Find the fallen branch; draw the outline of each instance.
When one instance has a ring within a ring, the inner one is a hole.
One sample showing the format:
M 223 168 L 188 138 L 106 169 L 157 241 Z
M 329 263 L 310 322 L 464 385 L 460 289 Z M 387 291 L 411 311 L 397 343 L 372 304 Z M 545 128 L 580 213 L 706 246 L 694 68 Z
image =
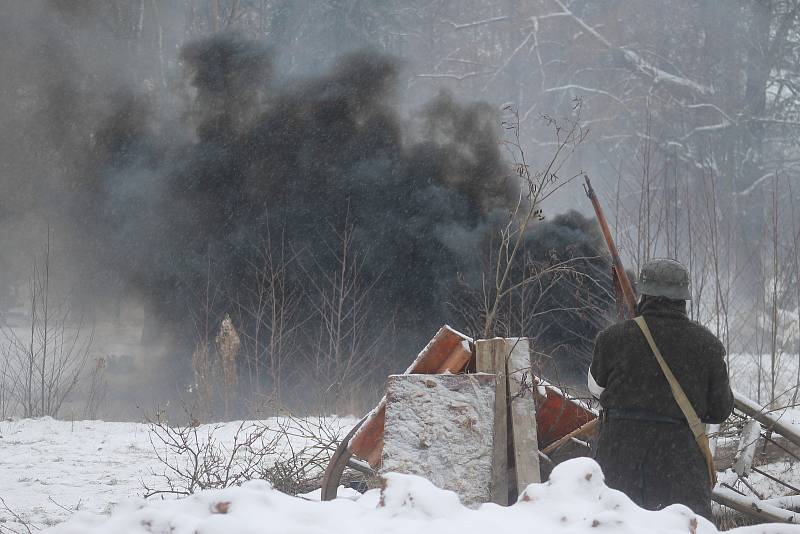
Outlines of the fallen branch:
M 746 497 L 728 489 L 720 486 L 716 486 L 712 493 L 713 500 L 720 504 L 753 517 L 770 522 L 774 522 L 800 524 L 800 514 L 782 509 L 772 505 L 767 501 L 759 501 Z

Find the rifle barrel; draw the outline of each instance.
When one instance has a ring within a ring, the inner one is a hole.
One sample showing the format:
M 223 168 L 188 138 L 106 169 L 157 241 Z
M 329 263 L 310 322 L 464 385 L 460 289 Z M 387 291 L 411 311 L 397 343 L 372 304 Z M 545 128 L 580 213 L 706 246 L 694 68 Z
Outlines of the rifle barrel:
M 598 199 L 591 185 L 588 175 L 585 174 L 585 188 L 587 195 L 591 201 L 606 244 L 611 255 L 614 268 L 617 275 L 620 286 L 625 307 L 627 309 L 629 317 L 633 317 L 636 307 L 636 299 L 635 294 L 619 255 L 618 250 L 612 236 Z

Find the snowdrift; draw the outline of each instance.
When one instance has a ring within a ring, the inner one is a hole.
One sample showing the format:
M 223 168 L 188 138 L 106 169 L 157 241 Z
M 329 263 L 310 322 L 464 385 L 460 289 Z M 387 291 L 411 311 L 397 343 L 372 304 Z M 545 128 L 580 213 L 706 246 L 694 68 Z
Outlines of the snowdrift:
M 515 505 L 508 507 L 486 504 L 475 510 L 463 507 L 454 493 L 438 489 L 425 479 L 410 475 L 388 474 L 384 491 L 374 490 L 362 496 L 319 502 L 300 497 L 289 496 L 272 489 L 265 481 L 251 481 L 240 487 L 202 492 L 181 500 L 147 501 L 131 501 L 119 506 L 109 518 L 80 512 L 70 520 L 46 531 L 52 534 L 138 534 L 143 533 L 202 534 L 320 534 L 324 533 L 371 534 L 379 533 L 456 534 L 515 532 L 594 534 L 601 532 L 626 533 L 713 533 L 717 531 L 711 523 L 681 505 L 674 505 L 657 512 L 646 511 L 633 504 L 624 494 L 606 487 L 599 466 L 590 458 L 577 458 L 563 463 L 555 468 L 548 483 L 530 485 Z M 737 534 L 800 534 L 800 526 L 782 525 L 762 525 L 731 530 Z

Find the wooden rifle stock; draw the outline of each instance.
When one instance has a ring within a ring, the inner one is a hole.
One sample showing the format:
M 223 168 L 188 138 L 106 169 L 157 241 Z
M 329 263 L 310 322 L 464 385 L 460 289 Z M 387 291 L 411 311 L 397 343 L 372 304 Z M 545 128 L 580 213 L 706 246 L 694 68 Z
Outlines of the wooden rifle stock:
M 591 185 L 588 175 L 584 174 L 585 182 L 584 188 L 587 195 L 591 201 L 605 241 L 612 258 L 613 270 L 613 274 L 615 277 L 615 284 L 617 284 L 622 298 L 622 308 L 624 309 L 626 318 L 631 318 L 635 315 L 636 303 L 636 297 L 623 265 L 598 199 Z

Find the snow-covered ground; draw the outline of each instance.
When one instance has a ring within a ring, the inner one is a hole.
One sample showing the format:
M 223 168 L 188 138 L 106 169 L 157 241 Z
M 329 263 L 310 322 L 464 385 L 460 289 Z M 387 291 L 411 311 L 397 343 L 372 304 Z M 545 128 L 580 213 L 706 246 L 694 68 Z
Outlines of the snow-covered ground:
M 34 525 L 47 525 L 62 521 L 76 510 L 85 510 L 97 513 L 108 513 L 117 502 L 142 494 L 142 479 L 147 479 L 158 467 L 148 437 L 148 426 L 143 424 L 84 421 L 68 422 L 44 418 L 0 422 L 0 495 L 9 509 Z M 1 510 L 0 524 L 15 521 L 8 510 Z
M 49 418 L 0 421 L 0 496 L 6 504 L 0 503 L 0 534 L 20 524 L 15 514 L 25 522 L 38 527 L 52 525 L 65 520 L 77 510 L 106 515 L 119 503 L 144 494 L 143 483 L 164 487 L 157 476 L 164 471 L 164 466 L 156 458 L 150 438 L 149 428 L 147 424 L 92 421 L 59 421 Z M 240 422 L 204 426 L 198 427 L 198 434 L 207 436 L 210 431 L 220 444 L 231 444 Z M 299 431 L 298 436 L 280 437 L 291 441 L 291 446 L 296 452 L 307 444 Z M 355 420 L 330 420 L 330 426 L 346 429 Z M 278 423 L 286 424 L 285 420 L 271 419 L 263 423 L 278 429 Z M 280 452 L 289 443 L 279 443 L 275 451 Z
M 475 510 L 462 506 L 454 493 L 438 489 L 425 479 L 409 475 L 389 474 L 384 491 L 374 490 L 352 500 L 346 498 L 324 503 L 286 495 L 271 489 L 268 483 L 261 481 L 248 482 L 241 487 L 203 492 L 179 501 L 131 501 L 121 506 L 108 518 L 82 513 L 51 530 L 52 534 L 142 534 L 146 533 L 181 534 L 249 534 L 321 534 L 325 533 L 370 534 L 378 533 L 457 534 L 500 532 L 520 532 L 590 534 L 601 532 L 626 533 L 717 533 L 714 525 L 679 504 L 657 512 L 644 511 L 633 504 L 624 494 L 606 487 L 599 467 L 592 459 L 578 458 L 559 465 L 553 472 L 549 483 L 530 485 L 517 503 L 506 508 L 487 503 Z M 741 528 L 730 531 L 739 534 L 773 533 L 778 534 L 800 533 L 800 526 L 771 525 Z
M 271 488 L 266 481 L 251 481 L 240 487 L 199 492 L 189 498 L 143 499 L 143 483 L 158 484 L 158 474 L 165 470 L 155 457 L 147 424 L 92 421 L 60 421 L 46 418 L 0 422 L 0 494 L 5 504 L 0 511 L 0 532 L 27 532 L 21 522 L 59 534 L 196 533 L 292 533 L 297 534 L 334 532 L 351 534 L 384 532 L 445 533 L 530 532 L 533 524 L 536 532 L 594 534 L 598 532 L 681 533 L 716 532 L 711 524 L 679 505 L 655 513 L 636 508 L 624 495 L 604 486 L 598 465 L 586 458 L 564 463 L 553 472 L 550 483 L 530 486 L 520 502 L 506 509 L 489 503 L 474 511 L 460 505 L 455 494 L 436 488 L 422 478 L 391 474 L 383 494 L 375 489 L 362 496 L 350 491 L 339 491 L 345 497 L 331 503 L 314 502 L 318 496 L 291 497 Z M 240 424 L 236 423 L 198 426 L 200 436 L 213 430 L 216 441 L 230 444 Z M 736 530 L 737 534 L 800 532 L 800 527 L 769 526 Z M 299 435 L 287 437 L 295 450 L 303 447 L 306 439 Z M 336 420 L 331 423 L 346 429 L 354 420 Z M 275 426 L 286 420 L 267 420 Z

